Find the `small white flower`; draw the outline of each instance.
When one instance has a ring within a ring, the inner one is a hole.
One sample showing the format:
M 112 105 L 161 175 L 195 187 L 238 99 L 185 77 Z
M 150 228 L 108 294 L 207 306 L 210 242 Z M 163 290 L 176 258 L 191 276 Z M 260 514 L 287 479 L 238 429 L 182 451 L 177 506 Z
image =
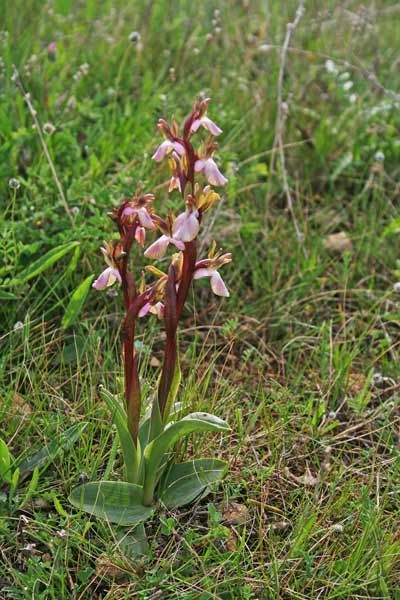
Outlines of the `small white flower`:
M 129 41 L 130 41 L 135 44 L 136 44 L 141 41 L 141 36 L 139 32 L 138 31 L 134 31 L 129 34 Z
M 350 102 L 354 104 L 357 100 L 358 97 L 357 94 L 353 93 L 354 94 L 351 94 L 349 98 Z
M 400 282 L 396 282 L 393 286 L 393 291 L 398 294 L 400 294 Z
M 24 325 L 21 321 L 17 321 L 14 325 L 13 329 L 15 330 L 13 331 L 17 331 L 23 329 Z
M 375 153 L 375 160 L 379 162 L 383 162 L 385 159 L 385 157 L 384 153 L 380 150 Z M 396 283 L 395 285 L 397 285 Z
M 52 135 L 55 131 L 56 129 L 54 125 L 50 122 L 46 122 L 43 126 L 43 132 L 48 135 Z
M 77 215 L 78 214 L 80 209 L 78 208 L 80 207 L 75 206 L 71 208 L 71 211 L 73 215 Z
M 11 178 L 10 180 L 9 178 L 9 187 L 12 189 L 17 190 L 20 188 L 20 184 L 19 180 L 15 178 Z
M 354 84 L 353 81 L 349 80 L 343 84 L 343 89 L 344 91 L 348 91 L 352 88 Z
M 337 68 L 334 62 L 330 59 L 327 59 L 325 63 L 325 67 L 327 72 L 333 74 L 337 74 Z

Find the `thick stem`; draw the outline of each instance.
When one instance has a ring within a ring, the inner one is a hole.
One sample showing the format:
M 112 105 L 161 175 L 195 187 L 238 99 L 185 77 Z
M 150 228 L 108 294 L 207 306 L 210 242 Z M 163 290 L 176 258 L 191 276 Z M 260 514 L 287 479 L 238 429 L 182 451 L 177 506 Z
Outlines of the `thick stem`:
M 197 254 L 196 245 L 196 240 L 194 240 L 185 244 L 184 258 L 183 262 L 181 282 L 180 283 L 177 296 L 177 322 L 180 317 L 189 292 L 195 267 Z
M 140 383 L 138 371 L 138 362 L 134 346 L 135 324 L 137 316 L 141 308 L 144 306 L 148 299 L 146 294 L 141 294 L 129 305 L 123 325 L 123 334 L 124 338 L 123 343 L 124 372 L 125 378 L 125 396 L 128 426 L 129 431 L 135 444 L 137 444 L 141 406 L 141 396 Z
M 158 398 L 160 414 L 162 419 L 163 416 L 174 374 L 176 360 L 177 356 L 176 337 L 177 325 L 178 321 L 177 316 L 177 297 L 175 285 L 175 268 L 172 263 L 169 268 L 167 284 L 165 290 L 165 311 L 164 318 L 166 335 L 167 335 L 162 373 L 158 393 Z

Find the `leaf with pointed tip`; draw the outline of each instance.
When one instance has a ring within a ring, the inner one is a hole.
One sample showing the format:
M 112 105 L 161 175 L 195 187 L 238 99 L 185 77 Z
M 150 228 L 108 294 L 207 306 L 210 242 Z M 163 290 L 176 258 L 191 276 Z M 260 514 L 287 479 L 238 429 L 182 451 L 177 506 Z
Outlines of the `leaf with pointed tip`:
M 105 481 L 98 482 L 90 482 L 77 487 L 72 490 L 69 501 L 77 508 L 103 519 L 122 526 L 139 524 L 147 520 L 152 514 L 154 508 L 142 505 L 143 493 L 143 488 L 138 485 L 125 482 Z
M 113 421 L 117 428 L 118 434 L 125 463 L 126 475 L 128 482 L 133 484 L 138 482 L 138 478 L 140 462 L 140 444 L 139 440 L 137 448 L 134 443 L 131 435 L 128 429 L 126 414 L 121 405 L 113 395 L 104 388 L 101 388 L 100 392 L 111 413 Z
M 126 527 L 117 528 L 116 535 L 118 542 L 116 546 L 116 549 L 120 550 L 125 556 L 131 559 L 136 559 L 142 556 L 146 556 L 149 550 L 149 546 L 144 524 L 140 522 L 140 524 L 132 528 L 127 529 Z
M 87 425 L 87 421 L 82 423 L 79 423 L 66 430 L 48 445 L 40 450 L 32 456 L 19 463 L 19 467 L 21 474 L 21 479 L 23 479 L 32 471 L 37 467 L 42 471 L 50 464 L 61 451 L 69 449 L 78 439 Z
M 79 245 L 79 241 L 73 241 L 57 246 L 32 263 L 18 275 L 16 279 L 11 281 L 9 285 L 21 284 L 26 282 L 50 268 L 53 264 L 59 260 L 66 254 Z
M 150 502 L 155 488 L 159 466 L 167 450 L 181 438 L 192 433 L 214 431 L 229 431 L 230 427 L 225 421 L 213 415 L 206 413 L 193 413 L 170 425 L 156 438 L 148 444 L 144 452 L 145 474 L 145 479 L 144 490 L 146 504 Z
M 187 462 L 173 465 L 164 480 L 162 486 L 162 491 L 160 495 L 160 500 L 169 508 L 177 508 L 188 504 L 197 498 L 206 495 L 212 491 L 210 486 L 215 483 L 221 480 L 227 470 L 227 463 L 218 459 L 197 459 Z
M 74 323 L 78 317 L 83 307 L 88 294 L 90 289 L 91 284 L 94 278 L 94 275 L 90 275 L 82 282 L 79 285 L 73 293 L 64 314 L 62 321 L 62 327 L 65 329 Z

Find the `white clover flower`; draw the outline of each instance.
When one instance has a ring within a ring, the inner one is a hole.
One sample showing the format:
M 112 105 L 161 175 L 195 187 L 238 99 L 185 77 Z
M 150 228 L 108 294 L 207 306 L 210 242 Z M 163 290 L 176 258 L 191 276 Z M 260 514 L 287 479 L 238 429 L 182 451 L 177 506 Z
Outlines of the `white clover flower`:
M 383 162 L 385 160 L 385 156 L 383 152 L 380 150 L 375 153 L 375 160 L 379 162 Z
M 397 283 L 394 283 L 393 287 L 393 291 L 398 294 L 400 294 L 400 282 L 395 282 Z

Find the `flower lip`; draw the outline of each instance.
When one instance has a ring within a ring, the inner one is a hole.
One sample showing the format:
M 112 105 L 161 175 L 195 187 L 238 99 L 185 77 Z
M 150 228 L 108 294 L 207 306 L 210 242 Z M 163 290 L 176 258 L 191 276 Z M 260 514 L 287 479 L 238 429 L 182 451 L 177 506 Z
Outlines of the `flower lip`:
M 168 154 L 174 150 L 182 157 L 185 153 L 185 148 L 178 140 L 172 141 L 168 139 L 162 142 L 158 147 L 151 158 L 157 162 L 161 162 L 165 157 Z
M 198 219 L 199 214 L 197 210 L 193 211 L 187 210 L 178 216 L 175 220 L 172 227 L 172 233 L 174 238 L 183 242 L 189 242 L 196 238 L 198 234 L 200 225 Z
M 92 287 L 98 290 L 103 290 L 113 285 L 117 279 L 121 284 L 121 276 L 117 268 L 111 267 L 107 267 L 93 283 Z
M 199 172 L 203 171 L 205 176 L 210 184 L 217 186 L 221 186 L 225 185 L 229 181 L 224 176 L 219 170 L 217 165 L 212 157 L 197 160 L 195 164 L 195 171 Z
M 204 127 L 207 130 L 213 135 L 216 136 L 220 135 L 222 133 L 222 129 L 217 126 L 215 122 L 213 122 L 210 118 L 204 115 L 199 118 L 194 120 L 191 126 L 191 132 L 193 133 L 197 132 L 200 126 Z
M 193 278 L 197 280 L 206 277 L 210 277 L 211 286 L 213 293 L 219 296 L 226 297 L 230 296 L 229 292 L 221 276 L 217 270 L 213 268 L 197 268 L 194 273 Z

